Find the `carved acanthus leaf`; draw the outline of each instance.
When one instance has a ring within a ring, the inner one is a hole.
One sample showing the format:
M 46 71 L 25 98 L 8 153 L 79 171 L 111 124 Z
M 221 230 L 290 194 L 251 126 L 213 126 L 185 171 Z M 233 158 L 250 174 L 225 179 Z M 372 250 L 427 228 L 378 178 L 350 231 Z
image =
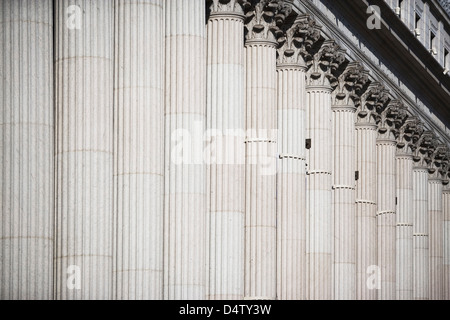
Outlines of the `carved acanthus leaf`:
M 285 31 L 285 35 L 278 39 L 279 47 L 277 54 L 279 64 L 298 64 L 307 67 L 312 64 L 312 55 L 309 53 L 311 48 L 320 38 L 320 31 L 321 27 L 316 25 L 316 22 L 307 14 L 303 14 L 297 18 L 292 26 L 288 27 Z
M 446 145 L 442 144 L 435 139 L 434 142 L 434 151 L 429 158 L 431 159 L 429 167 L 429 172 L 433 177 L 438 178 L 444 178 L 446 171 L 446 167 L 448 164 L 449 159 L 448 156 L 449 151 Z
M 321 47 L 318 51 L 314 56 L 312 61 L 312 65 L 308 73 L 308 85 L 330 85 L 334 89 L 338 84 L 337 76 L 337 72 L 339 68 L 345 61 L 345 50 L 341 49 L 339 45 L 338 46 L 334 40 L 325 40 Z
M 289 1 L 275 0 L 248 0 L 249 5 L 246 5 L 244 9 L 245 10 L 246 36 L 246 40 L 264 40 L 276 42 L 279 37 L 283 36 L 283 32 L 281 28 L 286 19 L 292 13 L 292 5 Z
M 357 108 L 360 104 L 361 96 L 367 88 L 368 83 L 369 85 L 368 71 L 364 69 L 363 65 L 359 62 L 355 61 L 349 63 L 345 71 L 339 76 L 338 80 L 338 85 L 334 92 L 334 104 L 337 105 L 353 105 Z
M 380 82 L 376 81 L 370 84 L 367 91 L 362 95 L 361 99 L 361 103 L 359 107 L 358 106 L 357 119 L 357 123 L 378 124 L 381 120 L 381 114 L 384 110 L 386 106 L 389 101 L 389 90 L 384 87 Z
M 222 13 L 235 13 L 244 14 L 244 10 L 250 6 L 250 2 L 247 0 L 207 0 L 207 6 L 209 7 L 211 14 Z
M 380 117 L 380 121 L 378 127 L 379 138 L 384 139 L 397 139 L 399 135 L 400 129 L 403 125 L 407 117 L 406 109 L 401 100 L 395 99 L 390 101 L 385 109 L 381 112 Z
M 418 147 L 417 144 L 424 131 L 423 124 L 418 118 L 414 116 L 409 116 L 406 120 L 404 124 L 399 131 L 399 135 L 397 141 L 397 147 L 402 151 L 407 153 L 411 153 L 415 152 Z
M 418 140 L 416 144 L 416 148 L 414 152 L 413 160 L 416 162 L 416 166 L 423 167 L 428 167 L 431 162 L 431 157 L 436 147 L 434 143 L 435 139 L 433 132 L 429 131 L 424 131 Z

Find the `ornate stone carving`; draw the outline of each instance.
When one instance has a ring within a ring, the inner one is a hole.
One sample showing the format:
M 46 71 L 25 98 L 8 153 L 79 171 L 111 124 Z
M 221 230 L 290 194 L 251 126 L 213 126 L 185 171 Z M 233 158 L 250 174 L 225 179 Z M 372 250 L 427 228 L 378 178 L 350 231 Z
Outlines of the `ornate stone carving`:
M 388 91 L 380 82 L 376 81 L 369 85 L 368 90 L 362 95 L 361 99 L 361 103 L 358 108 L 357 117 L 357 123 L 364 124 L 376 124 L 380 122 L 381 118 L 381 114 L 384 109 L 389 101 Z
M 337 71 L 341 65 L 345 62 L 345 50 L 341 49 L 334 40 L 325 40 L 321 47 L 312 59 L 312 65 L 308 73 L 308 85 L 313 86 L 330 86 L 333 90 L 338 84 L 337 76 Z
M 434 147 L 434 152 L 430 156 L 429 172 L 432 178 L 438 178 L 443 179 L 446 173 L 446 169 L 449 160 L 448 155 L 449 150 L 448 150 L 447 146 L 434 139 L 433 142 Z
M 435 139 L 434 134 L 430 131 L 424 131 L 418 140 L 415 147 L 413 159 L 416 167 L 428 167 L 431 162 L 431 154 L 434 152 L 435 146 L 432 141 Z
M 414 116 L 409 116 L 405 121 L 404 125 L 400 128 L 398 137 L 397 141 L 397 145 L 398 151 L 409 154 L 413 154 L 419 146 L 417 144 L 424 131 L 422 122 L 418 118 Z
M 281 28 L 285 21 L 292 11 L 292 5 L 289 1 L 273 0 L 249 0 L 244 3 L 246 31 L 246 40 L 249 41 L 257 40 L 264 41 L 270 41 L 276 43 L 279 37 L 283 36 L 283 32 Z
M 363 65 L 359 62 L 355 61 L 356 62 L 350 62 L 345 71 L 339 76 L 338 80 L 338 85 L 334 92 L 333 97 L 333 101 L 334 105 L 344 105 L 346 106 L 353 105 L 357 108 L 360 104 L 362 95 L 367 88 L 368 83 L 369 85 L 368 71 L 364 69 Z
M 210 12 L 211 15 L 222 13 L 230 13 L 241 14 L 243 15 L 245 9 L 250 7 L 250 2 L 247 0 L 207 0 L 207 7 L 209 8 Z
M 278 39 L 279 47 L 277 51 L 278 63 L 280 64 L 299 65 L 309 67 L 312 63 L 312 56 L 310 53 L 311 48 L 320 38 L 320 31 L 321 27 L 317 25 L 315 21 L 307 14 L 303 14 L 296 19 L 294 24 L 285 30 L 285 35 Z
M 395 140 L 399 137 L 400 129 L 403 125 L 407 117 L 406 109 L 401 100 L 395 99 L 390 101 L 385 109 L 381 112 L 380 116 L 378 126 L 379 139 L 390 139 Z

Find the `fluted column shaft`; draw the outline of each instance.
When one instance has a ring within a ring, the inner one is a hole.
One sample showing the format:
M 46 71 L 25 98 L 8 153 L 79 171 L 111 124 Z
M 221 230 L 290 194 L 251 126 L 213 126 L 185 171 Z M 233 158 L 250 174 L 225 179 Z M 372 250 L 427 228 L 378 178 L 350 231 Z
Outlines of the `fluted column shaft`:
M 334 250 L 333 266 L 334 272 L 334 299 L 341 300 L 352 300 L 356 299 L 356 231 L 355 180 L 356 162 L 355 127 L 355 114 L 356 108 L 351 105 L 343 106 L 337 105 L 333 105 L 332 109 L 333 149 L 333 190 Z
M 276 295 L 276 167 L 276 141 L 277 112 L 276 91 L 277 85 L 276 62 L 276 42 L 261 40 L 247 40 L 245 48 L 246 60 L 246 127 L 247 131 L 246 146 L 246 179 L 245 242 L 245 298 L 250 299 L 274 299 Z
M 331 104 L 331 86 L 325 84 L 321 86 L 307 86 L 307 104 L 308 108 L 307 131 L 307 138 L 311 138 L 311 148 L 309 152 L 308 188 L 309 210 L 308 226 L 309 232 L 309 241 L 307 249 L 307 258 L 309 262 L 309 298 L 313 300 L 323 299 L 327 300 L 332 298 L 332 211 L 331 202 L 332 138 L 331 124 L 332 119 Z
M 443 226 L 442 195 L 443 186 L 441 178 L 437 178 L 429 177 L 428 196 L 429 200 L 428 205 L 429 240 L 429 270 L 430 300 L 442 300 L 443 296 Z
M 116 281 L 116 298 L 121 299 L 163 299 L 163 211 L 164 165 L 164 77 L 164 0 L 116 0 L 115 5 L 115 78 L 114 91 L 115 105 L 114 128 L 114 164 L 115 206 L 116 224 L 114 230 L 116 247 L 114 262 L 114 274 Z
M 378 298 L 381 300 L 394 300 L 396 296 L 396 217 L 396 144 L 395 140 L 387 139 L 377 139 L 377 221 L 378 263 L 381 273 L 381 286 Z
M 164 246 L 164 299 L 204 299 L 206 295 L 206 272 L 205 267 L 207 246 L 206 229 L 206 169 L 203 157 L 203 135 L 206 125 L 206 51 L 205 2 L 201 0 L 166 0 L 165 30 L 165 65 L 165 105 L 165 197 Z
M 278 103 L 279 155 L 277 177 L 277 298 L 283 300 L 303 300 L 307 298 L 306 281 L 306 186 L 305 181 L 306 177 L 305 148 L 306 118 L 305 66 L 279 64 L 277 68 L 278 84 Z
M 207 27 L 208 43 L 207 66 L 207 127 L 211 132 L 208 136 L 212 152 L 208 168 L 208 212 L 210 221 L 209 282 L 208 299 L 242 299 L 244 295 L 244 239 L 245 181 L 244 136 L 245 120 L 244 97 L 244 48 L 243 44 L 244 36 L 244 17 L 238 7 L 235 11 L 221 10 L 213 6 Z
M 376 147 L 377 127 L 375 124 L 365 123 L 356 123 L 356 130 L 357 170 L 359 173 L 359 178 L 357 182 L 356 201 L 357 229 L 357 300 L 376 300 L 377 298 L 378 277 L 373 266 L 377 266 L 377 227 L 376 212 L 377 208 L 376 204 L 377 186 L 377 151 Z M 371 286 L 368 286 L 369 277 L 373 277 L 374 281 L 370 281 Z
M 413 299 L 418 300 L 425 300 L 429 299 L 429 262 L 428 209 L 428 171 L 426 167 L 415 166 L 413 169 L 413 211 L 414 215 L 413 226 Z
M 450 187 L 448 184 L 443 191 L 443 213 L 444 217 L 443 230 L 443 261 L 444 267 L 443 298 L 445 300 L 450 300 Z
M 75 0 L 55 1 L 56 19 L 55 75 L 56 87 L 56 164 L 57 168 L 56 197 L 56 234 L 57 244 L 55 261 L 56 273 L 56 298 L 61 299 L 112 299 L 112 238 L 113 210 L 112 206 L 113 146 L 112 140 L 113 116 L 113 1 Z M 80 20 L 79 28 L 68 28 L 67 14 L 69 5 Z M 77 280 L 80 276 L 80 287 L 77 286 Z
M 0 2 L 0 167 L 0 271 L 0 299 L 52 299 L 53 289 L 53 247 L 54 195 L 53 134 L 54 128 L 53 101 L 53 6 L 50 0 L 37 1 L 27 0 L 5 0 Z
M 412 154 L 398 153 L 396 157 L 396 165 L 397 171 L 396 175 L 397 183 L 397 189 L 396 240 L 396 260 L 397 264 L 396 273 L 396 298 L 400 300 L 411 300 L 413 297 L 413 222 L 414 218 L 413 209 L 413 161 Z

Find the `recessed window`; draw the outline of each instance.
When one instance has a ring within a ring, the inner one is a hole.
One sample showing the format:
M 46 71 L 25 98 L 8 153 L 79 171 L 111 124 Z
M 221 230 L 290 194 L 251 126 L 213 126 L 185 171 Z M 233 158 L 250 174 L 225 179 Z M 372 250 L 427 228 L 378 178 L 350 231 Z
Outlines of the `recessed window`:
M 444 49 L 444 67 L 448 69 L 449 71 L 450 69 L 450 59 L 449 50 L 445 48 Z
M 437 45 L 436 37 L 435 33 L 432 31 L 430 31 L 430 50 L 433 55 L 437 55 L 437 50 L 436 43 Z
M 420 27 L 421 23 L 421 18 L 416 12 L 415 19 L 415 27 L 414 32 L 416 37 L 419 37 L 421 33 Z

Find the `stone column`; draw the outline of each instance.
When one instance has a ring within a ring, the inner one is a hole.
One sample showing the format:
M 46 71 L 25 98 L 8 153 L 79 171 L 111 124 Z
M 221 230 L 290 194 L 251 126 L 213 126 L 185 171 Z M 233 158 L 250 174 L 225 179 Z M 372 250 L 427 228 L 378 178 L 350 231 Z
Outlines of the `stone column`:
M 427 165 L 429 149 L 433 135 L 428 131 L 423 133 L 417 143 L 417 147 L 414 153 L 413 180 L 413 212 L 414 216 L 413 225 L 413 299 L 418 300 L 429 300 L 429 256 L 428 211 L 428 170 Z
M 339 78 L 338 88 L 334 91 L 332 109 L 333 165 L 333 186 L 332 191 L 333 195 L 334 237 L 334 257 L 333 261 L 334 281 L 334 300 L 356 300 L 356 210 L 355 201 L 356 197 L 355 188 L 356 155 L 355 132 L 355 117 L 356 107 L 360 102 L 360 98 L 368 79 L 367 73 L 359 62 L 351 62 L 345 71 Z
M 114 146 L 115 226 L 114 230 L 115 240 L 114 274 L 116 282 L 116 299 L 162 299 L 163 295 L 162 283 L 163 277 L 163 199 L 164 177 L 164 86 L 163 82 L 164 40 L 164 0 L 119 0 L 115 2 L 115 75 L 114 94 L 115 102 L 114 131 Z
M 0 300 L 19 299 L 53 299 L 53 289 L 54 195 L 53 133 L 54 129 L 53 99 L 53 6 L 50 0 L 34 1 L 30 0 L 0 0 L 0 47 L 0 180 L 2 184 L 0 191 Z
M 432 165 L 429 171 L 428 198 L 429 196 L 428 209 L 429 237 L 429 271 L 430 277 L 429 281 L 430 285 L 430 300 L 443 300 L 443 283 L 444 279 L 443 275 L 443 210 L 442 201 L 443 181 L 441 172 L 442 160 L 446 152 L 445 146 L 439 144 L 431 157 Z
M 244 97 L 244 26 L 243 1 L 221 1 L 215 0 L 209 2 L 209 9 L 210 13 L 207 28 L 208 43 L 207 66 L 207 128 L 210 132 L 211 161 L 208 167 L 208 211 L 210 222 L 209 290 L 208 299 L 243 299 L 244 293 L 244 235 L 245 181 L 244 134 L 245 120 Z
M 381 273 L 381 286 L 378 298 L 380 300 L 394 300 L 396 297 L 396 201 L 396 150 L 398 131 L 403 124 L 406 113 L 402 104 L 399 100 L 393 100 L 381 114 L 378 132 L 377 145 L 377 231 L 378 253 L 378 263 Z
M 113 2 L 105 0 L 100 1 L 88 0 L 66 0 L 55 2 L 56 18 L 55 38 L 56 140 L 56 236 L 55 266 L 56 270 L 56 299 L 112 299 L 112 237 L 113 215 L 112 187 L 113 169 L 113 44 Z
M 308 188 L 309 204 L 309 216 L 308 220 L 309 240 L 307 251 L 307 258 L 309 262 L 309 298 L 313 300 L 327 300 L 332 299 L 332 290 L 333 286 L 332 279 L 333 226 L 331 189 L 332 181 L 332 128 L 331 93 L 338 83 L 333 74 L 345 59 L 344 55 L 338 45 L 332 40 L 325 40 L 318 53 L 314 56 L 312 66 L 308 73 L 307 88 L 307 138 L 311 139 L 311 148 L 309 152 L 309 168 L 308 172 L 309 178 Z
M 444 187 L 443 196 L 443 213 L 444 217 L 443 230 L 443 256 L 444 271 L 443 293 L 444 293 L 443 300 L 450 300 L 450 185 L 448 184 Z M 446 179 L 450 178 L 448 173 Z
M 245 45 L 246 63 L 246 127 L 247 131 L 246 144 L 246 190 L 245 197 L 246 201 L 245 216 L 245 299 L 275 299 L 276 295 L 276 161 L 277 98 L 276 94 L 277 86 L 276 59 L 277 38 L 284 33 L 278 28 L 291 11 L 290 5 L 283 6 L 281 1 L 252 1 L 252 5 L 246 10 L 247 22 L 247 36 Z
M 282 41 L 278 50 L 277 76 L 278 80 L 277 92 L 278 96 L 278 127 L 279 131 L 278 144 L 279 156 L 277 178 L 277 298 L 283 300 L 303 300 L 307 298 L 306 247 L 306 153 L 305 144 L 306 122 L 306 103 L 305 78 L 306 64 L 303 57 L 309 58 L 307 51 L 320 37 L 320 30 L 315 26 L 315 22 L 307 14 L 298 17 L 294 24 L 286 32 L 286 36 Z M 303 39 L 298 41 L 293 39 Z
M 396 177 L 397 211 L 396 218 L 396 260 L 397 264 L 396 273 L 396 300 L 411 300 L 413 297 L 413 222 L 414 218 L 413 203 L 413 152 L 415 145 L 423 130 L 417 118 L 411 117 L 405 123 L 400 130 L 397 146 L 396 163 L 397 172 Z
M 379 273 L 377 257 L 377 222 L 376 218 L 377 206 L 377 152 L 376 148 L 377 130 L 377 123 L 379 120 L 379 115 L 376 111 L 383 108 L 388 99 L 388 92 L 381 83 L 375 81 L 369 87 L 367 92 L 363 94 L 362 101 L 357 113 L 356 132 L 356 145 L 358 178 L 357 182 L 356 195 L 357 237 L 357 300 L 377 300 L 377 291 L 380 287 L 379 278 Z
M 205 2 L 201 0 L 167 0 L 165 21 L 166 27 L 165 44 L 166 60 L 165 77 L 166 103 L 165 118 L 165 189 L 164 266 L 164 299 L 206 299 L 206 227 L 206 168 L 203 157 L 203 135 L 206 125 L 206 39 Z

